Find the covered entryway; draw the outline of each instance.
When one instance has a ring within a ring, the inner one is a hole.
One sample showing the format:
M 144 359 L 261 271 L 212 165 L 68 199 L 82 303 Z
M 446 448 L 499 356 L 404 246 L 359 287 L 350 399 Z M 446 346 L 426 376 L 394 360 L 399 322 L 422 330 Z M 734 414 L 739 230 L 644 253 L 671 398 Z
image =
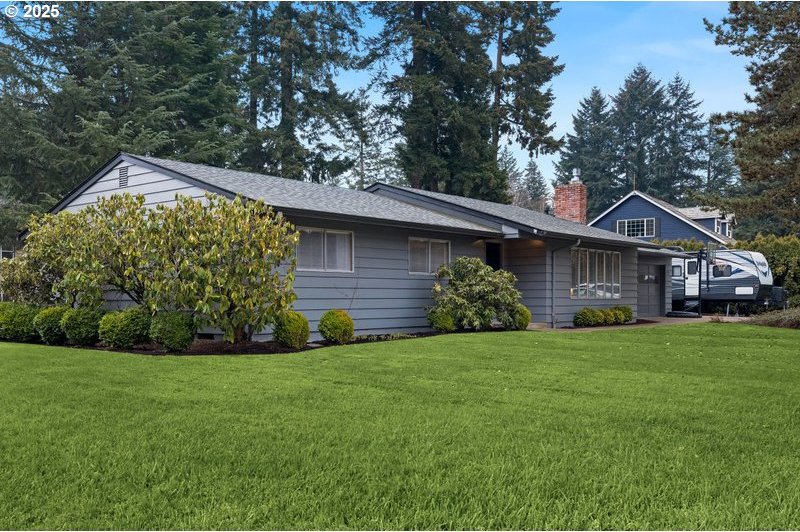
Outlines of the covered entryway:
M 651 264 L 640 262 L 638 268 L 638 290 L 637 313 L 639 317 L 654 317 L 664 315 L 664 309 L 665 279 L 664 275 L 665 267 L 662 265 Z

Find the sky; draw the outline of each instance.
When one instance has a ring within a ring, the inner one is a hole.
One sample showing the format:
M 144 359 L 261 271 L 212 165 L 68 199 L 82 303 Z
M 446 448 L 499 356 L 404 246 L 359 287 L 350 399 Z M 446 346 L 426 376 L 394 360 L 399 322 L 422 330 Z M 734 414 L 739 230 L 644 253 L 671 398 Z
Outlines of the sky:
M 548 54 L 558 56 L 565 69 L 552 83 L 555 99 L 551 119 L 556 123 L 555 136 L 560 137 L 572 131 L 572 117 L 581 99 L 587 96 L 593 86 L 598 86 L 607 96 L 616 93 L 625 78 L 639 62 L 665 83 L 677 73 L 690 83 L 698 100 L 702 100 L 701 110 L 706 114 L 743 109 L 749 85 L 745 68 L 747 61 L 731 54 L 726 47 L 714 45 L 714 36 L 705 30 L 703 17 L 717 23 L 727 12 L 727 2 L 560 2 L 561 11 L 551 25 L 556 40 L 546 49 Z M 537 163 L 548 182 L 555 177 L 554 163 L 558 155 L 537 157 Z M 365 77 L 351 73 L 341 80 L 344 89 L 351 89 L 366 81 Z M 528 154 L 517 146 L 510 146 L 521 167 L 528 163 Z M 378 21 L 367 20 L 364 29 L 369 34 L 379 30 Z

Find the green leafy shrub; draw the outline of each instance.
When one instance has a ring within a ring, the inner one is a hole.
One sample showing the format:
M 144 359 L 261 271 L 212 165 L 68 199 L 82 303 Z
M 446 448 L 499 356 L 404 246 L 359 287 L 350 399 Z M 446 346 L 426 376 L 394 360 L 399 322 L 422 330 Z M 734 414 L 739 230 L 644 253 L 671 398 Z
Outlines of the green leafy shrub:
M 622 314 L 623 321 L 620 323 L 627 323 L 633 320 L 634 316 L 632 308 L 628 306 L 616 306 L 612 308 Z
M 98 341 L 99 337 L 98 333 L 99 323 L 105 313 L 101 309 L 76 308 L 69 309 L 64 313 L 60 322 L 61 327 L 68 341 L 72 344 L 86 346 L 94 346 Z
M 273 336 L 276 341 L 283 346 L 296 349 L 301 349 L 307 344 L 310 334 L 310 330 L 308 320 L 301 313 L 294 311 L 287 311 L 284 315 L 277 319 L 273 331 Z
M 337 344 L 344 344 L 352 341 L 354 334 L 354 323 L 352 319 L 346 311 L 338 309 L 334 309 L 328 311 L 322 316 L 318 325 L 318 330 L 323 337 L 330 342 Z
M 128 349 L 137 344 L 149 341 L 149 332 L 151 324 L 151 317 L 149 313 L 140 307 L 133 307 L 120 311 L 112 312 L 104 315 L 99 324 L 98 332 L 100 340 L 113 348 Z
M 33 320 L 33 325 L 42 341 L 49 345 L 61 345 L 66 341 L 66 337 L 60 325 L 61 320 L 64 314 L 70 308 L 66 306 L 53 306 L 42 308 Z
M 493 320 L 498 320 L 504 328 L 513 328 L 515 324 L 514 318 L 516 306 L 521 301 L 521 293 L 515 288 L 516 278 L 511 272 L 503 270 L 495 270 L 476 257 L 459 257 L 452 264 L 442 266 L 437 274 L 437 281 L 433 288 L 432 295 L 434 302 L 432 309 L 444 311 L 453 316 L 457 329 L 465 329 L 484 330 L 490 328 Z
M 515 309 L 514 316 L 514 328 L 518 330 L 526 330 L 531 320 L 532 315 L 530 311 L 526 306 L 522 304 L 518 304 Z
M 0 307 L 0 339 L 9 341 L 22 342 L 29 342 L 37 339 L 38 335 L 33 323 L 35 318 L 39 311 L 37 307 L 30 305 L 19 303 L 8 303 Z
M 773 311 L 758 315 L 748 320 L 752 324 L 765 326 L 800 329 L 800 308 L 795 307 L 784 310 Z
M 440 308 L 433 308 L 428 313 L 428 320 L 432 328 L 437 331 L 445 333 L 456 331 L 456 324 L 453 315 L 447 310 Z
M 183 312 L 171 311 L 173 312 L 161 312 L 157 314 L 152 318 L 150 330 L 150 338 L 165 348 L 168 352 L 181 352 L 187 350 L 194 340 L 196 329 L 195 323 L 192 316 Z
M 573 319 L 573 324 L 577 327 L 591 327 L 603 324 L 604 317 L 602 313 L 597 309 L 589 307 L 584 307 L 576 313 Z

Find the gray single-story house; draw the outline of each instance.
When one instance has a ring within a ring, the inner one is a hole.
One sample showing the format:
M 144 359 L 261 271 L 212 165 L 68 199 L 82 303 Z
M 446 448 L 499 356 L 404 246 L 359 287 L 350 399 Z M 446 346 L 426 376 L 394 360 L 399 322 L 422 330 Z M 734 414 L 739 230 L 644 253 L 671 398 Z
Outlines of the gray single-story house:
M 169 160 L 120 153 L 60 201 L 50 212 L 78 210 L 116 193 L 144 194 L 148 205 L 174 203 L 176 194 L 201 198 L 208 192 L 233 197 L 261 199 L 283 213 L 302 232 L 297 250 L 296 309 L 308 317 L 313 332 L 322 313 L 335 307 L 347 310 L 355 320 L 357 334 L 427 331 L 426 309 L 431 303 L 430 292 L 438 266 L 459 256 L 478 256 L 492 266 L 515 273 L 524 304 L 530 308 L 535 326 L 556 327 L 571 325 L 574 314 L 582 307 L 631 306 L 638 317 L 664 315 L 670 308 L 670 278 L 667 274 L 672 253 L 648 242 L 519 207 L 378 183 L 361 191 Z M 125 304 L 111 300 L 109 306 Z

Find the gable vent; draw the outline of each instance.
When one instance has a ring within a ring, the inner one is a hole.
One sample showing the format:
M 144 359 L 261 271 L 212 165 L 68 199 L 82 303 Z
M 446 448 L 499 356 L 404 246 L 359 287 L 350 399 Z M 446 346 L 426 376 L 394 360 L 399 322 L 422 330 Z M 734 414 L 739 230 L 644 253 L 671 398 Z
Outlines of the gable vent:
M 124 188 L 128 186 L 128 167 L 123 167 L 119 169 L 119 188 Z

